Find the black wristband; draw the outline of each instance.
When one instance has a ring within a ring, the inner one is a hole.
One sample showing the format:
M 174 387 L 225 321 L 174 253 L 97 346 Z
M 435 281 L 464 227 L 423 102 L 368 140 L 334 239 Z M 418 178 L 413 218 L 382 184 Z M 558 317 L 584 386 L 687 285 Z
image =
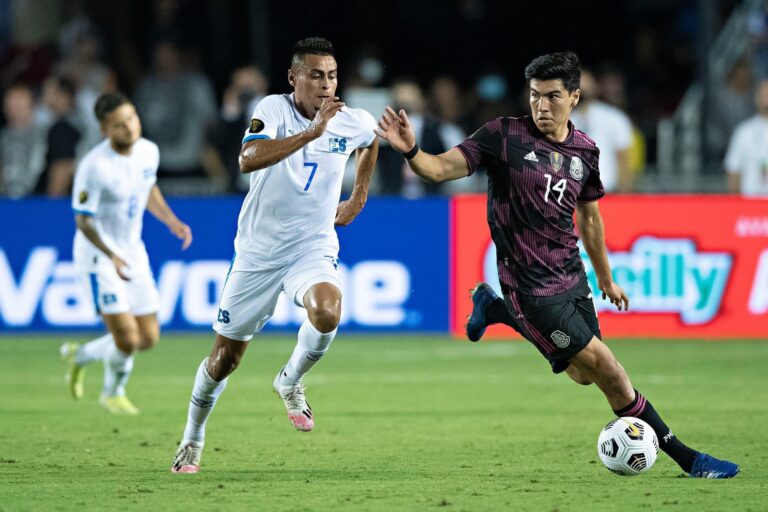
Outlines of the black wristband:
M 404 158 L 409 160 L 415 157 L 417 153 L 418 153 L 420 149 L 417 143 L 416 143 L 412 149 L 405 153 L 403 153 Z

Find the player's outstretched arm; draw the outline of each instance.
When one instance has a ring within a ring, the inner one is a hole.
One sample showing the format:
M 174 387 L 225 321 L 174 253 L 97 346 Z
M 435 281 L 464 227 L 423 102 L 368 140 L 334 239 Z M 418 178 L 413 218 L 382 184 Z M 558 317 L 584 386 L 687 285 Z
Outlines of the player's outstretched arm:
M 432 155 L 417 148 L 415 135 L 409 121 L 405 110 L 401 110 L 397 114 L 392 108 L 387 107 L 379 122 L 379 127 L 376 131 L 377 135 L 388 141 L 393 148 L 407 156 L 409 166 L 420 178 L 433 182 L 440 182 L 458 179 L 469 175 L 469 167 L 467 161 L 458 149 L 454 148 L 439 155 Z
M 356 149 L 356 171 L 354 184 L 352 193 L 348 200 L 340 202 L 338 206 L 335 221 L 335 225 L 340 226 L 345 226 L 351 223 L 354 218 L 359 214 L 367 201 L 370 182 L 375 166 L 378 154 L 379 141 L 376 137 L 370 146 Z
M 158 186 L 156 184 L 150 192 L 147 204 L 147 209 L 160 221 L 165 224 L 176 237 L 182 240 L 182 250 L 186 250 L 192 242 L 192 233 L 190 227 L 178 219 L 165 200 Z
M 337 97 L 325 99 L 307 129 L 293 136 L 282 139 L 258 139 L 247 142 L 242 146 L 239 158 L 240 171 L 245 174 L 272 166 L 286 158 L 323 134 L 329 121 L 340 111 L 345 104 Z
M 591 202 L 578 202 L 576 210 L 576 222 L 582 241 L 597 275 L 599 288 L 602 292 L 603 299 L 607 298 L 620 310 L 629 310 L 629 300 L 624 290 L 613 281 L 611 269 L 608 260 L 605 243 L 604 226 L 597 201 Z
M 93 222 L 93 218 L 91 215 L 79 214 L 75 214 L 75 220 L 77 228 L 84 234 L 86 238 L 112 261 L 120 278 L 127 281 L 129 278 L 127 274 L 128 266 L 126 262 L 119 256 L 113 252 L 103 240 L 97 230 Z

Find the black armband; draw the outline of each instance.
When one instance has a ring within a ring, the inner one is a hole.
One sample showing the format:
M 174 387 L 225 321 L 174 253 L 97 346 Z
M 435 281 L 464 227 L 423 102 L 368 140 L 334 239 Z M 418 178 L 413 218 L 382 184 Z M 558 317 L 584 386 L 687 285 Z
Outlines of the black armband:
M 416 143 L 412 149 L 405 153 L 403 153 L 404 158 L 408 160 L 414 158 L 419 151 L 420 149 L 417 143 Z

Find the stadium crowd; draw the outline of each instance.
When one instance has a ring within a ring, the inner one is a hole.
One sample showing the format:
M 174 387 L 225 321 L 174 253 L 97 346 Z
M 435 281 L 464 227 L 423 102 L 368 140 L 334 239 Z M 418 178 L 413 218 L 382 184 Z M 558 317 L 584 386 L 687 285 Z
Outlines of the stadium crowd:
M 141 116 L 145 136 L 159 145 L 161 153 L 160 184 L 169 195 L 204 195 L 245 192 L 249 182 L 238 170 L 237 158 L 241 136 L 259 99 L 269 93 L 286 91 L 284 77 L 250 64 L 233 65 L 213 78 L 209 71 L 212 50 L 200 51 L 203 42 L 193 36 L 199 25 L 184 24 L 185 1 L 159 0 L 149 1 L 146 31 L 140 43 L 124 44 L 94 19 L 85 2 L 50 1 L 15 3 L 15 10 L 34 9 L 36 4 L 56 5 L 65 10 L 56 23 L 35 23 L 37 35 L 15 36 L 9 24 L 0 24 L 0 91 L 3 103 L 0 118 L 0 196 L 16 198 L 32 195 L 68 196 L 78 159 L 102 137 L 91 109 L 99 93 L 120 90 L 130 95 Z M 674 21 L 676 40 L 669 40 L 663 27 L 641 22 L 633 30 L 631 66 L 589 55 L 581 56 L 588 68 L 582 80 L 582 101 L 573 116 L 577 127 L 593 137 L 601 148 L 602 177 L 608 191 L 635 192 L 638 176 L 654 173 L 656 125 L 660 118 L 672 113 L 693 76 L 694 63 L 690 48 L 695 28 L 691 13 L 682 8 Z M 485 121 L 501 112 L 514 117 L 528 113 L 528 98 L 521 79 L 508 76 L 508 70 L 490 69 L 467 78 L 452 68 L 430 78 L 392 73 L 378 47 L 362 44 L 351 59 L 341 60 L 340 93 L 348 105 L 365 108 L 378 117 L 388 103 L 411 112 L 420 147 L 435 154 L 455 146 Z M 768 22 L 764 15 L 750 19 L 751 48 L 732 68 L 713 93 L 713 122 L 708 134 L 712 157 L 723 163 L 731 136 L 739 124 L 756 114 L 755 89 L 768 75 Z M 447 184 L 427 184 L 406 171 L 402 157 L 383 144 L 371 193 L 410 197 L 486 190 L 482 176 Z M 468 24 L 482 21 L 484 1 L 459 1 L 460 11 Z M 353 181 L 353 169 L 349 168 L 345 187 L 348 191 Z M 0 2 L 0 10 L 12 11 L 13 1 Z

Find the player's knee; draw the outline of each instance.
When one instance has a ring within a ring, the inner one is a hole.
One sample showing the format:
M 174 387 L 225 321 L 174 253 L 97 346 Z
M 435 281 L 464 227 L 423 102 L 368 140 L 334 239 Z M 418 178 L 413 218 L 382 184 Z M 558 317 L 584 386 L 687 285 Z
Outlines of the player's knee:
M 112 332 L 116 344 L 123 352 L 132 353 L 141 346 L 141 337 L 139 333 L 135 328 L 127 327 L 116 327 Z
M 142 333 L 140 341 L 139 350 L 142 351 L 149 350 L 155 347 L 159 340 L 159 333 L 153 333 Z
M 308 316 L 310 321 L 315 328 L 322 333 L 327 333 L 333 331 L 338 325 L 340 321 L 341 311 L 341 305 L 340 300 L 330 300 L 319 303 L 318 307 L 308 311 Z
M 230 347 L 221 347 L 214 356 L 209 357 L 206 368 L 211 378 L 217 381 L 221 381 L 227 377 L 237 369 L 243 356 L 243 351 L 235 350 Z

